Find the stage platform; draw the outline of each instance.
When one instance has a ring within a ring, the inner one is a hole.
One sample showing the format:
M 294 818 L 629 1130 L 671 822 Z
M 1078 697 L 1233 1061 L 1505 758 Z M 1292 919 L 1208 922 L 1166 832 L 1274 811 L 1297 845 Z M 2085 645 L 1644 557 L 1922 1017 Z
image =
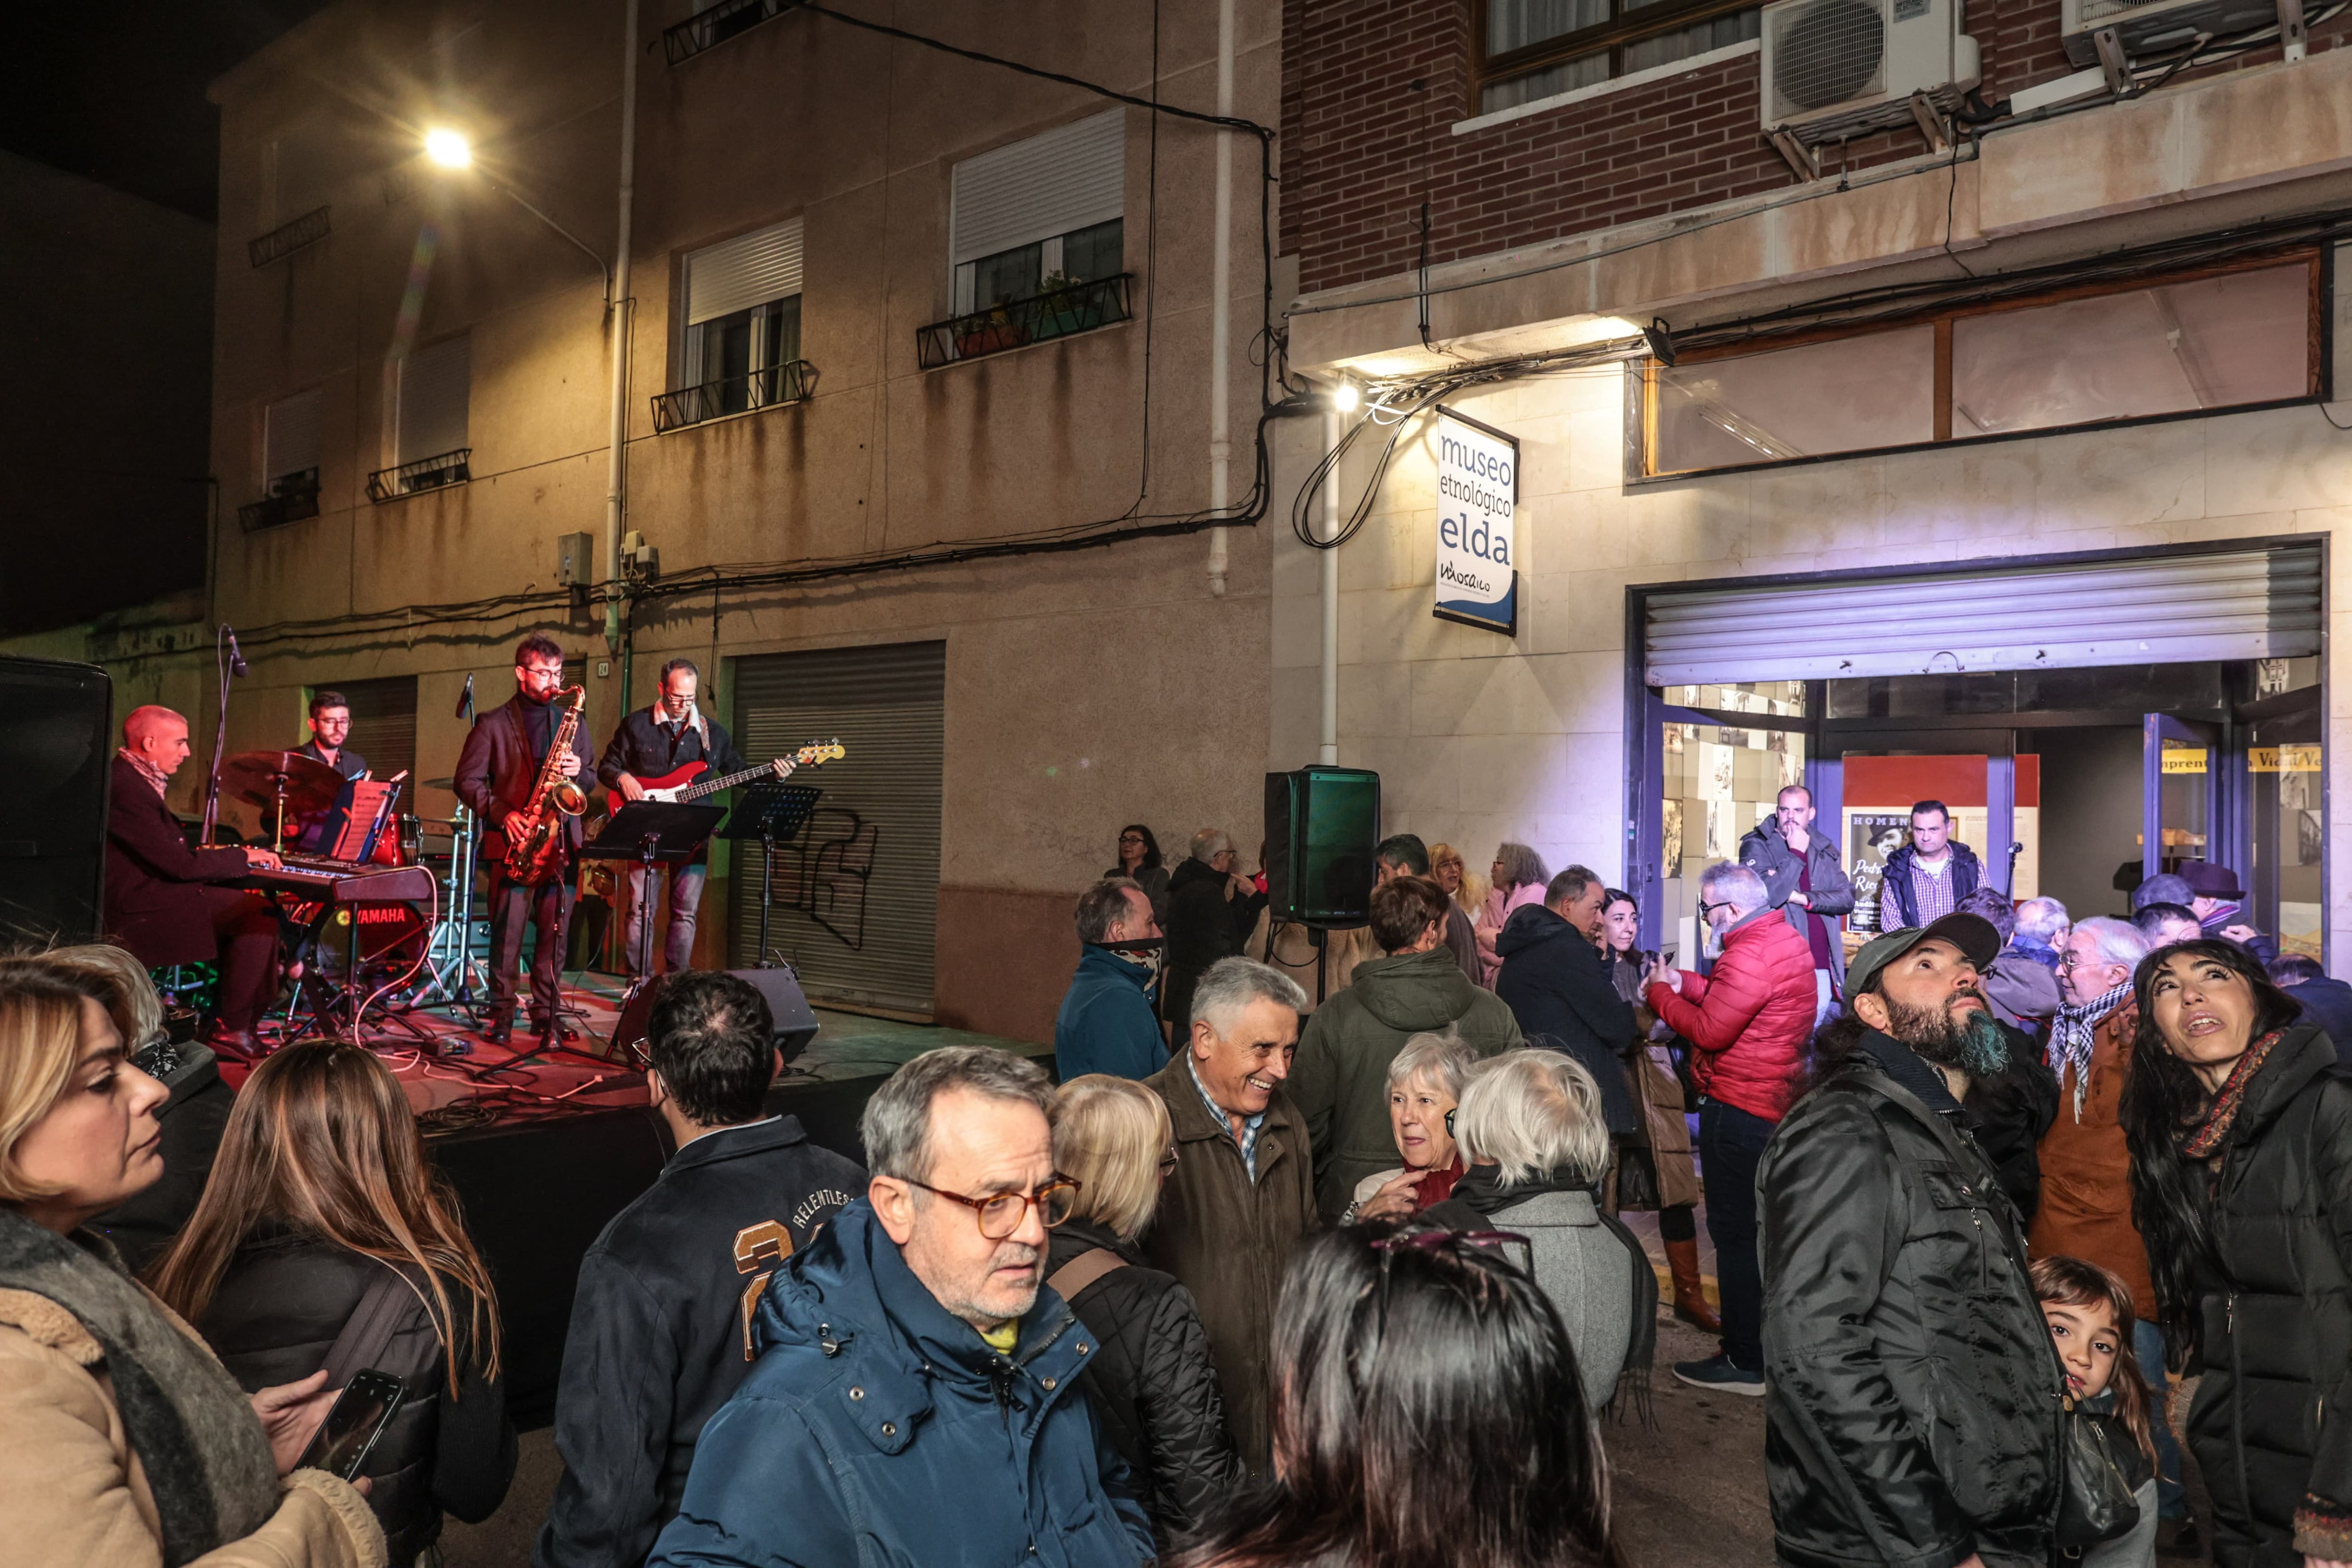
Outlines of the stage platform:
M 509 1403 L 526 1428 L 550 1420 L 580 1259 L 610 1218 L 656 1180 L 670 1152 L 667 1128 L 648 1106 L 644 1077 L 633 1070 L 560 1051 L 504 1072 L 485 1072 L 522 1053 L 473 1039 L 470 1056 L 440 1058 L 401 1028 L 370 1026 L 365 1037 L 408 1089 L 436 1163 L 456 1188 L 470 1232 L 486 1258 L 499 1292 Z M 954 1029 L 898 1022 L 818 1008 L 819 1034 L 770 1091 L 769 1110 L 797 1117 L 812 1141 L 863 1164 L 856 1122 L 871 1093 L 898 1066 L 933 1048 L 967 1044 L 992 1046 L 1053 1065 L 1050 1047 Z M 582 1047 L 594 1052 L 611 1034 L 626 980 L 593 972 L 566 973 L 563 995 Z M 404 1016 L 437 1038 L 473 1033 L 462 1016 L 424 1010 Z M 246 1070 L 224 1062 L 224 1076 L 239 1084 Z M 534 1037 L 518 1034 L 515 1045 L 527 1051 Z

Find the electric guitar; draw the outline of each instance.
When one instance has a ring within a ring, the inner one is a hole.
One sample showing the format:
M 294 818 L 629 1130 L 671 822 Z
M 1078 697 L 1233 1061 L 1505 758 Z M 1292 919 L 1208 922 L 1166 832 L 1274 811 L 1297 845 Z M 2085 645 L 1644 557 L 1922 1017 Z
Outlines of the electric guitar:
M 770 763 L 719 776 L 708 777 L 709 763 L 698 760 L 684 764 L 668 774 L 639 780 L 644 800 L 668 803 L 691 802 L 767 775 L 782 778 L 801 767 L 814 767 L 845 756 L 845 750 L 837 740 L 827 742 L 812 742 L 787 758 L 776 758 Z M 610 791 L 612 809 L 616 812 L 627 802 L 621 790 Z

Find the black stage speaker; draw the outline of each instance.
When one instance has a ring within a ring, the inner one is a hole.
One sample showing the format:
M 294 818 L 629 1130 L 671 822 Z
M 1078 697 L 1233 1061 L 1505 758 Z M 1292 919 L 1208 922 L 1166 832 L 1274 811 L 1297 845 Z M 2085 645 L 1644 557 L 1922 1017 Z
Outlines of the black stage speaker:
M 774 1042 L 787 1067 L 799 1057 L 818 1031 L 818 1024 L 791 967 L 741 969 L 726 972 L 755 986 L 768 1001 L 774 1026 Z M 657 987 L 649 985 L 638 988 L 621 1011 L 610 1046 L 615 1058 L 634 1067 L 635 1057 L 623 1054 L 645 1040 Z
M 1381 836 L 1380 778 L 1375 771 L 1312 765 L 1293 773 L 1265 774 L 1265 830 L 1270 918 L 1318 927 L 1342 929 L 1363 926 L 1369 920 L 1369 898 L 1375 880 L 1374 851 Z
M 93 941 L 100 934 L 103 868 L 110 760 L 111 679 L 102 668 L 89 665 L 0 655 L 0 780 L 5 780 L 9 808 L 0 821 L 0 947 Z

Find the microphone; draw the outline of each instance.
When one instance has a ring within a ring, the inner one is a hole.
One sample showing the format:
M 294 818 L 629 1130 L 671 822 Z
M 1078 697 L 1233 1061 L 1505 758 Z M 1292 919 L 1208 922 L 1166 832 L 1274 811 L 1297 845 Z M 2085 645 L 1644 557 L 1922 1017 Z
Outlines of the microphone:
M 249 674 L 247 663 L 242 658 L 234 627 L 225 626 L 228 637 L 230 670 L 233 677 L 242 678 Z
M 454 716 L 460 719 L 473 719 L 475 712 L 474 676 L 469 672 L 466 677 L 462 694 Z

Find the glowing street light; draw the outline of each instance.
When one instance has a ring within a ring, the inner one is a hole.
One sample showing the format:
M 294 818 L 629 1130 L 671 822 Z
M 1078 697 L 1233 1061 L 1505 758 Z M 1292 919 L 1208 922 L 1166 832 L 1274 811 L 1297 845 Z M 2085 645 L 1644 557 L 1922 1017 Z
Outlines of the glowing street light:
M 428 131 L 424 139 L 424 149 L 428 160 L 443 168 L 462 169 L 472 165 L 473 156 L 469 142 L 463 133 L 448 128 L 436 128 Z

